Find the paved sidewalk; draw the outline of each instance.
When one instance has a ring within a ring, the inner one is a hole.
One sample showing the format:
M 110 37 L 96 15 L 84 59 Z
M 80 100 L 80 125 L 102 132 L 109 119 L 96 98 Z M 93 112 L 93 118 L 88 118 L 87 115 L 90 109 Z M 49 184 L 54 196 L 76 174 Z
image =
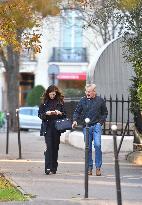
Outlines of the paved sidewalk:
M 60 143 L 59 158 L 59 167 L 56 175 L 44 175 L 44 161 L 43 157 L 44 145 L 44 138 L 39 136 L 34 132 L 21 132 L 22 155 L 22 159 L 19 159 L 18 148 L 17 133 L 10 133 L 9 140 L 9 151 L 8 155 L 5 154 L 6 146 L 6 133 L 0 133 L 0 172 L 4 173 L 8 177 L 26 194 L 30 194 L 34 197 L 30 201 L 24 202 L 1 202 L 0 204 L 13 205 L 19 204 L 20 205 L 73 205 L 113 205 L 117 204 L 116 197 L 116 191 L 114 167 L 114 158 L 113 153 L 104 153 L 103 156 L 102 177 L 95 177 L 95 169 L 92 177 L 91 175 L 89 178 L 89 199 L 84 199 L 84 150 L 76 148 L 67 144 Z M 130 163 L 125 160 L 126 153 L 122 152 L 119 157 L 120 163 L 122 197 L 123 205 L 129 205 L 133 204 L 138 205 L 142 205 L 142 167 Z

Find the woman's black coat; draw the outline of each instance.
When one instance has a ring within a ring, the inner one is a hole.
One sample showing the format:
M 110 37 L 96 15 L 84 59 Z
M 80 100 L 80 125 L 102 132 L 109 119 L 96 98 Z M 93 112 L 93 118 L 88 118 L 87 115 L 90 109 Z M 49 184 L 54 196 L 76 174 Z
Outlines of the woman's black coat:
M 52 128 L 52 129 L 56 129 L 55 126 L 55 120 L 64 118 L 66 117 L 66 113 L 64 105 L 65 104 L 55 99 L 50 99 L 45 102 L 45 103 L 40 105 L 38 113 L 38 116 L 42 121 L 40 133 L 41 136 L 46 136 L 47 130 L 47 129 Z M 46 115 L 47 110 L 48 111 L 52 111 L 57 110 L 59 111 L 63 114 L 61 115 Z

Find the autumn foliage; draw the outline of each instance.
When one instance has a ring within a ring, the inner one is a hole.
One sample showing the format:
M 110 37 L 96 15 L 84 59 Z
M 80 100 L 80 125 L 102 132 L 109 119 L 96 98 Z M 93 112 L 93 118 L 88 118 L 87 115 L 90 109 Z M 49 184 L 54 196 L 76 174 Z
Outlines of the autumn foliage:
M 23 46 L 27 48 L 31 48 L 36 52 L 40 52 L 41 48 L 40 43 L 40 35 L 38 31 L 38 28 L 40 24 L 42 18 L 48 15 L 55 16 L 53 15 L 58 15 L 60 12 L 59 5 L 59 1 L 55 0 L 17 0 L 8 0 L 1 3 L 0 4 L 0 47 L 2 48 L 8 45 L 12 45 L 13 49 L 16 51 L 20 51 L 20 50 Z M 21 39 L 21 35 L 22 33 L 22 37 Z

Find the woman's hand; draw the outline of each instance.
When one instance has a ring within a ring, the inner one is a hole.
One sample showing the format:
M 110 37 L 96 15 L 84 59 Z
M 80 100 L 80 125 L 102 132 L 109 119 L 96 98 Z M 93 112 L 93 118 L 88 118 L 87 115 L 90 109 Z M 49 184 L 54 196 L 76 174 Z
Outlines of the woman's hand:
M 61 112 L 57 110 L 55 110 L 57 116 L 58 115 L 62 115 L 62 112 Z
M 62 115 L 62 113 L 60 111 L 56 110 L 54 111 L 48 111 L 47 110 L 46 115 Z
M 51 115 L 51 111 L 47 111 L 46 114 L 47 115 Z
M 48 111 L 47 110 L 46 115 L 56 115 L 56 111 Z

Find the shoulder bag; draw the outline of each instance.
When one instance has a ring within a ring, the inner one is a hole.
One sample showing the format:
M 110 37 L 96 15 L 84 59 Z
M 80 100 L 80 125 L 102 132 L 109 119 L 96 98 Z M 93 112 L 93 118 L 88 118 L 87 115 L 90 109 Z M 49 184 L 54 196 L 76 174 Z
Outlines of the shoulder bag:
M 64 119 L 59 119 L 55 121 L 55 127 L 57 130 L 63 132 L 61 131 L 71 130 L 72 128 L 72 123 L 70 119 L 68 118 L 62 118 Z

